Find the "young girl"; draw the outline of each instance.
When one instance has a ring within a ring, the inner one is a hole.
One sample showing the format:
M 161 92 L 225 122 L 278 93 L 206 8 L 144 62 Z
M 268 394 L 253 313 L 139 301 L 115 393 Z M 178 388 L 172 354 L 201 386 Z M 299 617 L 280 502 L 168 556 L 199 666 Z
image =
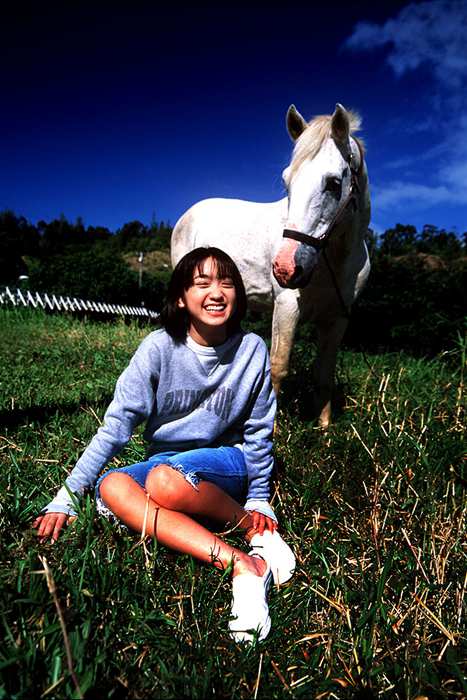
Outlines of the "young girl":
M 233 587 L 231 634 L 238 641 L 251 642 L 256 636 L 262 641 L 267 635 L 271 626 L 267 598 L 271 575 L 278 584 L 290 579 L 295 565 L 294 555 L 278 533 L 276 517 L 269 503 L 272 459 L 272 435 L 276 404 L 271 382 L 269 360 L 265 344 L 256 334 L 243 332 L 239 326 L 246 312 L 246 296 L 242 280 L 236 265 L 221 249 L 197 248 L 185 256 L 175 268 L 169 286 L 167 303 L 161 317 L 164 328 L 147 335 L 117 382 L 114 397 L 97 432 L 57 495 L 33 524 L 42 540 L 50 536 L 56 541 L 61 529 L 75 514 L 70 493 L 78 494 L 95 483 L 98 474 L 129 440 L 136 426 L 146 421 L 144 436 L 149 444 L 147 461 L 104 473 L 96 483 L 97 510 L 113 514 L 132 529 L 155 538 L 164 545 L 222 569 L 232 565 Z M 248 554 L 227 544 L 198 521 L 197 516 L 237 525 L 252 548 Z

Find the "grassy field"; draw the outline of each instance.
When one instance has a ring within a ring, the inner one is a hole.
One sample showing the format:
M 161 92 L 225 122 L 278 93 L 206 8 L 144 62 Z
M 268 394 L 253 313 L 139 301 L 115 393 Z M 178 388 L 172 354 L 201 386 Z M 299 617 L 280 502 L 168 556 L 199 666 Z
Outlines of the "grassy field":
M 0 316 L 0 461 L 1 593 L 0 698 L 130 698 L 420 698 L 466 698 L 464 602 L 466 584 L 465 533 L 465 478 L 462 473 L 465 346 L 429 361 L 396 354 L 365 357 L 358 353 L 342 353 L 339 366 L 341 408 L 331 429 L 324 434 L 307 421 L 312 349 L 301 342 L 295 348 L 291 375 L 282 394 L 276 440 L 278 473 L 273 500 L 286 538 L 297 554 L 298 566 L 292 582 L 271 593 L 272 632 L 263 644 L 245 650 L 227 636 L 230 600 L 229 577 L 118 529 L 96 516 L 91 495 L 83 500 L 80 517 L 55 545 L 39 545 L 30 526 L 32 519 L 55 492 L 96 429 L 111 396 L 115 379 L 148 329 L 119 323 L 100 325 L 23 311 L 1 311 Z M 138 434 L 114 464 L 140 461 L 145 450 Z M 68 668 L 64 628 L 68 639 L 73 676 Z

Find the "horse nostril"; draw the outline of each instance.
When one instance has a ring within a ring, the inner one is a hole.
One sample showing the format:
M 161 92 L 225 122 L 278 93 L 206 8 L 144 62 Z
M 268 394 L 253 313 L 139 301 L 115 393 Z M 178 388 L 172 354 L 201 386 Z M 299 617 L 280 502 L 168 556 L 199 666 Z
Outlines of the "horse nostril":
M 302 266 L 300 265 L 296 265 L 295 268 L 294 272 L 289 281 L 289 284 L 293 283 L 298 279 L 300 278 L 304 271 Z

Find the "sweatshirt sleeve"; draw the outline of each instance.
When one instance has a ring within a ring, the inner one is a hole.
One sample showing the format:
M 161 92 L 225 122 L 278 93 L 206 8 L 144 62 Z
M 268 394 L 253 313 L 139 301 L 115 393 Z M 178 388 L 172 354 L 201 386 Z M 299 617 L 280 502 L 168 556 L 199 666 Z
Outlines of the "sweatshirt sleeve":
M 258 353 L 262 352 L 263 356 L 258 378 L 258 382 L 254 390 L 250 413 L 246 420 L 244 427 L 244 438 L 243 451 L 248 474 L 248 492 L 247 501 L 268 501 L 270 496 L 270 481 L 273 467 L 272 440 L 276 407 L 276 398 L 271 381 L 269 357 L 263 340 L 257 350 Z
M 141 344 L 117 382 L 113 399 L 106 411 L 102 425 L 85 450 L 56 496 L 45 508 L 43 512 L 57 512 L 76 514 L 71 494 L 81 495 L 85 489 L 94 485 L 100 472 L 105 466 L 129 441 L 136 427 L 149 417 L 153 409 L 160 368 L 160 357 L 158 349 L 148 336 Z

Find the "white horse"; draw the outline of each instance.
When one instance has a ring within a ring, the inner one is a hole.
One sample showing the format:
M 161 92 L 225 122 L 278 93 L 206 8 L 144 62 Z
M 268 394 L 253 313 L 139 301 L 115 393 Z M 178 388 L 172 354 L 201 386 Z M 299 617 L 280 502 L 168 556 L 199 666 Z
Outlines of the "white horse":
M 364 239 L 370 219 L 370 203 L 367 172 L 363 157 L 363 144 L 352 135 L 360 126 L 360 118 L 337 104 L 333 115 L 319 116 L 307 123 L 292 104 L 287 113 L 287 129 L 295 144 L 290 164 L 282 174 L 288 197 L 272 203 L 257 203 L 232 199 L 208 199 L 195 204 L 177 222 L 172 235 L 172 264 L 176 264 L 183 255 L 195 247 L 213 245 L 225 250 L 236 262 L 242 275 L 251 307 L 262 308 L 273 305 L 271 359 L 272 381 L 277 392 L 287 372 L 296 325 L 300 317 L 312 319 L 317 326 L 318 342 L 313 371 L 315 409 L 322 427 L 328 427 L 331 415 L 331 399 L 338 348 L 348 323 L 349 309 L 366 282 L 370 269 L 368 254 Z

